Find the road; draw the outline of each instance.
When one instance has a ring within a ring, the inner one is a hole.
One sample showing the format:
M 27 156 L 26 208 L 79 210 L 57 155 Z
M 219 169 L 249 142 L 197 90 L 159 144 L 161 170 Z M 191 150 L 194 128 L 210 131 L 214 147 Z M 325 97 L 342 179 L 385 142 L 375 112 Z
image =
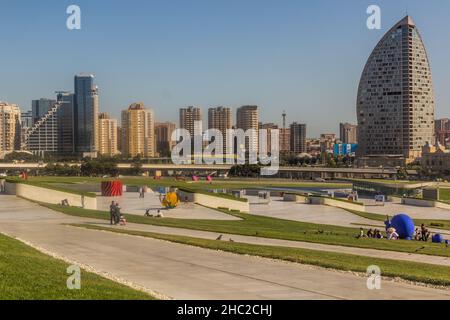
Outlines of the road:
M 174 299 L 192 299 L 196 300 L 215 299 L 248 299 L 252 300 L 271 299 L 450 299 L 450 291 L 424 287 L 389 281 L 382 281 L 382 290 L 367 290 L 365 278 L 349 273 L 337 272 L 298 264 L 220 252 L 150 239 L 127 236 L 106 232 L 88 230 L 62 225 L 64 223 L 81 223 L 87 219 L 65 216 L 21 199 L 10 196 L 0 196 L 0 232 L 19 238 L 64 258 L 89 266 L 101 273 L 106 272 L 115 277 L 126 280 Z

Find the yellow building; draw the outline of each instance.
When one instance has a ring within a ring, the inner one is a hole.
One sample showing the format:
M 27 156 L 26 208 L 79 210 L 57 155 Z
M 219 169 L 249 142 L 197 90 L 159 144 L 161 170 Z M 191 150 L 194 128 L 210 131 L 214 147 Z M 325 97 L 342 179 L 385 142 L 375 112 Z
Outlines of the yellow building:
M 100 155 L 104 155 L 113 156 L 118 154 L 118 138 L 117 119 L 111 119 L 107 113 L 100 113 L 98 121 L 98 151 Z
M 126 110 L 122 111 L 122 153 L 124 156 L 135 157 L 139 155 L 145 158 L 154 157 L 155 155 L 154 115 L 153 110 L 146 108 L 143 103 L 134 103 Z
M 0 157 L 2 157 L 6 154 L 16 150 L 20 150 L 21 136 L 21 129 L 20 122 L 21 114 L 20 109 L 17 105 L 9 104 L 4 102 L 0 102 Z

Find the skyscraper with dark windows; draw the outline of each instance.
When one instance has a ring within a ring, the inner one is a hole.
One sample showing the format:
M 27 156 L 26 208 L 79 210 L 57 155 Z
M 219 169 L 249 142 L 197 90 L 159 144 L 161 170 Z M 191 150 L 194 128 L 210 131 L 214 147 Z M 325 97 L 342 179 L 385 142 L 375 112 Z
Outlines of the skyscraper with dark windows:
M 94 82 L 94 75 L 90 74 L 80 74 L 75 76 L 74 111 L 75 151 L 80 154 L 92 154 L 98 151 L 98 136 L 97 138 L 98 130 L 98 89 Z
M 64 155 L 71 154 L 75 154 L 75 135 L 74 128 L 75 116 L 74 114 L 75 96 L 72 92 L 57 92 L 57 104 L 61 105 L 59 112 L 59 119 L 60 117 L 59 126 L 59 153 Z
M 41 118 L 51 109 L 52 109 L 56 102 L 54 99 L 41 98 L 41 99 L 32 101 L 32 122 L 33 124 L 39 120 Z
M 365 67 L 360 81 L 357 100 L 358 134 L 358 157 L 385 159 L 396 156 L 404 162 L 410 163 L 421 156 L 422 147 L 427 143 L 432 143 L 434 134 L 434 112 L 435 106 L 431 71 L 428 57 L 424 44 L 417 28 L 411 17 L 406 16 L 387 32 L 375 48 L 369 58 Z
M 295 122 L 290 125 L 290 143 L 291 151 L 294 155 L 298 155 L 307 152 L 306 141 L 306 124 L 300 124 L 296 122 Z

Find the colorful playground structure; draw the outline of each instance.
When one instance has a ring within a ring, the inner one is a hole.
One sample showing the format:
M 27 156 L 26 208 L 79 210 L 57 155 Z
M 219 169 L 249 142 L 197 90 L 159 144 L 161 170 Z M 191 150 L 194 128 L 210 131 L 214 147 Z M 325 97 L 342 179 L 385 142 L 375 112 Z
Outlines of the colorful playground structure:
M 171 190 L 164 195 L 164 194 L 160 194 L 160 201 L 163 207 L 167 209 L 173 209 L 177 207 L 180 203 L 180 201 L 177 193 L 173 190 Z

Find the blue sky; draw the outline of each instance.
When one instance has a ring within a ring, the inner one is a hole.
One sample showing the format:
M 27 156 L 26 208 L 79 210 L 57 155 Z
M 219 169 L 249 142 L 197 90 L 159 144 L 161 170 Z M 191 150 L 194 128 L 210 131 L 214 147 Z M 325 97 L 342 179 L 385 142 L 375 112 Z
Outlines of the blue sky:
M 220 105 L 235 107 L 246 104 L 256 104 L 262 107 L 262 120 L 268 122 L 281 122 L 282 109 L 287 110 L 289 122 L 296 121 L 308 124 L 308 136 L 316 136 L 321 133 L 338 131 L 338 123 L 344 121 L 356 121 L 355 103 L 358 82 L 364 65 L 371 51 L 385 32 L 408 12 L 415 20 L 423 37 L 431 60 L 436 96 L 438 117 L 450 117 L 450 21 L 448 17 L 450 1 L 446 0 L 382 0 L 278 0 L 70 0 L 47 0 L 41 1 L 19 0 L 0 0 L 0 40 L 0 100 L 19 104 L 25 110 L 30 109 L 31 100 L 42 97 L 53 97 L 54 90 L 73 90 L 73 75 L 80 72 L 94 73 L 100 90 L 100 108 L 116 117 L 132 102 L 141 101 L 155 110 L 157 120 L 178 121 L 178 107 L 190 105 L 203 106 L 205 114 L 208 107 Z M 78 4 L 82 11 L 82 31 L 69 31 L 66 27 L 66 7 L 71 4 Z M 366 26 L 366 8 L 371 4 L 380 5 L 382 12 L 382 30 L 368 30 Z

